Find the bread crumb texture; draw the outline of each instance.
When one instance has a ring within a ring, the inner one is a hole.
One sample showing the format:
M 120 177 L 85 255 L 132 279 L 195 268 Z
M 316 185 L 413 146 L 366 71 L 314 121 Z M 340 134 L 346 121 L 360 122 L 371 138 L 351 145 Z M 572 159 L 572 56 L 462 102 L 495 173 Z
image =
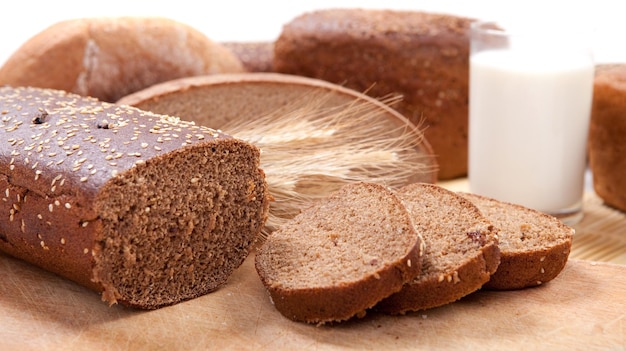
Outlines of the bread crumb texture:
M 161 116 L 133 108 L 105 103 L 56 90 L 2 87 L 0 93 L 0 209 L 11 220 L 0 222 L 0 249 L 99 291 L 105 301 L 143 308 L 157 308 L 202 295 L 224 284 L 231 272 L 242 263 L 266 219 L 269 203 L 264 174 L 259 168 L 259 151 L 256 147 L 211 129 L 169 116 Z

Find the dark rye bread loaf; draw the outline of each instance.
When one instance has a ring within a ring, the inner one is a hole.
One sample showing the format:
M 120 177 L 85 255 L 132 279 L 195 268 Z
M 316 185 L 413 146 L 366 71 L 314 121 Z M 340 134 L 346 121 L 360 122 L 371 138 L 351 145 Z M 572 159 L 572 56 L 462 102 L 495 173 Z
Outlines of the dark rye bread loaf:
M 254 41 L 250 42 L 222 42 L 221 44 L 233 52 L 239 59 L 241 61 L 244 68 L 247 72 L 273 72 L 273 58 L 274 44 L 270 41 Z
M 404 286 L 400 291 L 381 301 L 374 309 L 391 314 L 401 314 L 441 306 L 455 301 L 481 288 L 496 270 L 500 261 L 500 254 L 498 246 L 497 233 L 493 226 L 470 201 L 444 188 L 430 184 L 411 184 L 398 190 L 397 193 L 407 208 L 417 230 L 421 235 L 425 243 L 425 250 L 422 260 L 422 271 L 419 276 Z
M 28 40 L 12 54 L 0 69 L 0 85 L 29 86 L 57 89 L 97 98 L 103 101 L 113 102 L 123 96 L 160 82 L 177 78 L 197 75 L 244 71 L 241 61 L 227 48 L 211 40 L 202 33 L 190 26 L 170 19 L 158 17 L 96 17 L 65 20 L 48 27 Z
M 377 98 L 400 93 L 404 99 L 394 107 L 415 124 L 426 126 L 425 135 L 433 147 L 439 166 L 439 179 L 448 179 L 465 175 L 467 171 L 469 68 L 469 29 L 472 19 L 450 15 L 412 11 L 353 9 L 329 9 L 305 13 L 286 24 L 274 44 L 274 72 L 306 76 L 325 80 L 351 88 Z
M 592 109 L 589 130 L 588 149 L 589 167 L 593 175 L 593 185 L 595 193 L 607 204 L 626 213 L 626 84 L 626 63 L 619 64 L 607 64 L 597 65 L 595 73 Z
M 256 147 L 211 129 L 172 117 L 156 115 L 133 108 L 114 105 L 55 90 L 2 87 L 0 91 L 0 201 L 0 250 L 44 268 L 102 293 L 103 301 L 147 309 L 162 307 L 205 294 L 224 284 L 232 271 L 242 263 L 267 217 L 269 203 L 264 174 L 259 168 L 259 151 Z
M 566 265 L 571 248 L 574 230 L 564 224 L 556 218 L 519 205 L 504 202 L 476 194 L 459 193 L 463 196 L 474 203 L 479 209 L 493 224 L 498 230 L 499 246 L 501 253 L 501 261 L 497 270 L 483 288 L 498 290 L 510 290 L 538 286 L 554 279 Z
M 277 310 L 292 320 L 321 324 L 329 322 L 346 320 L 354 316 L 362 316 L 381 299 L 401 289 L 404 283 L 414 278 L 420 273 L 422 242 L 400 200 L 388 188 L 372 183 L 351 183 L 325 199 L 318 202 L 270 235 L 256 253 L 256 269 Z

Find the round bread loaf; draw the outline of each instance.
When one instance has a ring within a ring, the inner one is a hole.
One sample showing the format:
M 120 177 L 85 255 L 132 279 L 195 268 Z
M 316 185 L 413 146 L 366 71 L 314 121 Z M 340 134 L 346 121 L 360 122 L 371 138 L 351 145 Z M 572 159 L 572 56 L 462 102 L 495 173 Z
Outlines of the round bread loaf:
M 24 43 L 5 63 L 0 69 L 0 83 L 15 86 L 30 86 L 63 90 L 85 96 L 91 96 L 103 101 L 113 102 L 125 95 L 160 82 L 181 77 L 228 72 L 244 72 L 243 64 L 233 53 L 222 45 L 212 41 L 202 33 L 189 26 L 169 19 L 157 17 L 97 17 L 62 21 L 47 28 Z
M 401 314 L 441 306 L 455 301 L 479 289 L 488 281 L 500 263 L 500 252 L 498 246 L 497 232 L 492 225 L 471 202 L 451 191 L 432 184 L 411 184 L 400 189 L 396 192 L 407 208 L 417 230 L 425 241 L 425 251 L 422 260 L 422 273 L 403 287 L 400 291 L 381 301 L 375 308 L 380 311 L 392 314 Z
M 504 202 L 476 194 L 459 193 L 464 197 L 474 203 L 487 218 L 498 229 L 499 246 L 501 254 L 500 263 L 496 271 L 483 287 L 487 289 L 500 290 L 511 290 L 537 286 L 548 282 L 555 278 L 563 269 L 567 262 L 571 248 L 574 230 L 564 224 L 556 218 L 534 210 L 518 205 Z
M 277 310 L 292 320 L 318 324 L 346 320 L 355 316 L 362 316 L 381 299 L 401 289 L 403 284 L 415 278 L 421 271 L 422 242 L 402 202 L 388 188 L 372 183 L 354 183 L 345 186 L 335 193 L 307 209 L 272 234 L 256 252 L 255 261 L 256 269 Z
M 221 74 L 183 78 L 155 85 L 121 98 L 116 103 L 130 105 L 144 110 L 162 114 L 180 116 L 199 124 L 222 130 L 235 123 L 247 123 L 253 126 L 256 118 L 300 108 L 308 103 L 315 107 L 311 112 L 311 118 L 322 118 L 335 108 L 357 103 L 368 104 L 370 124 L 378 129 L 385 128 L 390 135 L 414 134 L 416 141 L 412 143 L 415 156 L 423 165 L 421 171 L 410 176 L 407 182 L 418 182 L 433 183 L 437 180 L 438 165 L 430 144 L 419 127 L 385 104 L 354 90 L 321 80 L 284 74 L 259 72 L 238 74 Z M 320 99 L 312 102 L 311 97 Z
M 312 77 L 343 85 L 377 98 L 400 93 L 404 99 L 394 107 L 415 124 L 426 125 L 425 134 L 432 146 L 439 165 L 439 179 L 448 179 L 465 175 L 467 171 L 468 125 L 469 31 L 470 19 L 449 15 L 407 11 L 356 9 L 329 9 L 302 14 L 285 25 L 274 45 L 274 68 L 276 72 Z
M 257 147 L 217 131 L 172 117 L 157 115 L 126 106 L 119 106 L 56 90 L 1 87 L 0 92 L 0 209 L 4 219 L 0 223 L 0 250 L 27 261 L 102 293 L 102 300 L 145 309 L 154 309 L 206 294 L 224 284 L 232 272 L 244 261 L 267 218 L 269 203 L 267 186 L 263 171 L 259 169 L 260 155 Z
M 593 103 L 589 131 L 588 151 L 589 161 L 589 166 L 593 176 L 593 184 L 595 192 L 605 203 L 622 211 L 626 212 L 626 151 L 626 64 L 598 65 L 594 82 Z

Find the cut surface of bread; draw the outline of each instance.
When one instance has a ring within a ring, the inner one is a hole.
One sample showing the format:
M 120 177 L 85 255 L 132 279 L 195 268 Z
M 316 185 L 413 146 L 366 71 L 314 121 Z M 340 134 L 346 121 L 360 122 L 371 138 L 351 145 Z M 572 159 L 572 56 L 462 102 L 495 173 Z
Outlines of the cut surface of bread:
M 380 302 L 374 309 L 391 314 L 401 314 L 441 306 L 455 301 L 481 288 L 488 280 L 499 264 L 500 257 L 495 230 L 491 224 L 472 203 L 451 191 L 432 184 L 411 184 L 398 190 L 397 194 L 401 198 L 408 210 L 416 228 L 425 242 L 425 251 L 422 262 L 422 271 L 419 276 L 407 284 L 398 292 Z
M 404 283 L 416 277 L 420 273 L 421 263 L 422 241 L 413 226 L 406 209 L 395 195 L 385 187 L 371 183 L 353 183 L 345 186 L 327 198 L 311 206 L 272 234 L 257 251 L 255 258 L 256 269 L 277 310 L 292 320 L 318 324 L 349 319 L 355 316 L 363 316 L 367 310 L 383 298 L 400 289 Z
M 501 262 L 497 270 L 483 288 L 498 290 L 509 290 L 537 286 L 554 279 L 566 265 L 570 253 L 574 230 L 564 224 L 556 218 L 532 209 L 475 194 L 461 193 L 461 195 L 473 202 L 498 230 Z
M 330 114 L 351 110 L 348 108 L 351 104 L 369 119 L 363 123 L 369 123 L 376 133 L 399 136 L 410 133 L 416 139 L 410 144 L 415 155 L 411 160 L 418 158 L 424 167 L 408 179 L 412 182 L 434 183 L 437 179 L 437 161 L 429 142 L 424 137 L 419 125 L 409 121 L 403 116 L 388 105 L 357 91 L 318 79 L 275 73 L 257 72 L 255 73 L 228 73 L 181 78 L 158 84 L 126 96 L 117 101 L 118 104 L 129 105 L 148 111 L 166 115 L 178 116 L 204 126 L 222 130 L 235 135 L 230 129 L 241 123 L 252 127 L 256 119 L 260 119 L 269 124 L 280 116 L 298 111 L 303 112 L 309 120 L 328 119 Z M 333 134 L 350 135 L 349 131 L 336 130 Z M 324 135 L 316 135 L 318 139 Z

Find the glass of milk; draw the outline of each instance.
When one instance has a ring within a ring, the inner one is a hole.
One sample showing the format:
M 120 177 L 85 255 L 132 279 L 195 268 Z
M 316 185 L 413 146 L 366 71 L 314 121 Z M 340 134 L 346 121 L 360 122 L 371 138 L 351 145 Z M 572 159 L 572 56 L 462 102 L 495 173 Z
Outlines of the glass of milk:
M 593 91 L 594 63 L 591 49 L 586 41 L 572 33 L 554 33 L 553 29 L 547 30 L 534 30 L 532 23 L 526 22 L 528 27 L 508 28 L 494 22 L 475 22 L 471 30 L 470 77 L 469 100 L 469 159 L 468 172 L 470 191 L 504 201 L 515 203 L 556 216 L 569 225 L 581 219 L 586 165 L 586 147 Z

